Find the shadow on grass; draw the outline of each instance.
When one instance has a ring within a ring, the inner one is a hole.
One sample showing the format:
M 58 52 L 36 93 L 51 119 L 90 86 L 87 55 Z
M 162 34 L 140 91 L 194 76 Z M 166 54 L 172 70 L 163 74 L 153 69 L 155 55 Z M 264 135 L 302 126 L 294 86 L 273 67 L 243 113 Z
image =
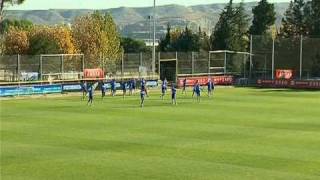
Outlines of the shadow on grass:
M 261 92 L 290 92 L 294 93 L 299 92 L 320 92 L 320 89 L 301 89 L 285 88 L 275 88 L 259 87 L 246 87 L 244 88 L 255 90 L 261 90 Z
M 113 106 L 109 108 L 112 109 L 141 109 L 145 108 L 160 107 L 168 107 L 168 104 L 145 104 L 143 108 L 141 108 L 140 104 L 136 104 L 138 105 L 125 105 Z

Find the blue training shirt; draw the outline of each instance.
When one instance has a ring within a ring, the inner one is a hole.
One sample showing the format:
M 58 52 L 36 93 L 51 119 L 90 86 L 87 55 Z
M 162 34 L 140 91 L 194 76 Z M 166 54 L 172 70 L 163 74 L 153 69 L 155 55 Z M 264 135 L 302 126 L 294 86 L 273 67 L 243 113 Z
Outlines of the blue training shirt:
M 195 91 L 196 93 L 200 93 L 201 89 L 200 85 L 198 83 L 195 87 Z
M 92 98 L 93 96 L 93 88 L 91 87 L 88 92 L 89 93 L 89 97 Z
M 177 91 L 175 87 L 173 87 L 171 88 L 172 94 L 176 94 L 176 90 Z

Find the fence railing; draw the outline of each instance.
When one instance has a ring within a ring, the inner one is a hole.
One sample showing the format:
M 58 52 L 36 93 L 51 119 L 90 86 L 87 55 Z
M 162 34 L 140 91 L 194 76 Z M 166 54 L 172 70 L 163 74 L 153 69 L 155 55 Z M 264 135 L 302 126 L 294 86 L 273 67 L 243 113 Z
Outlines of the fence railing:
M 300 36 L 301 37 L 284 38 L 278 37 L 274 39 L 270 37 L 266 36 L 251 36 L 251 52 L 253 55 L 251 60 L 252 68 L 252 78 L 257 79 L 257 78 L 268 79 L 275 79 L 275 71 L 278 69 L 288 69 L 293 71 L 293 79 L 320 79 L 320 38 L 312 38 Z
M 220 51 L 208 52 L 157 52 L 155 63 L 153 66 L 152 53 L 124 53 L 119 59 L 113 60 L 97 60 L 97 65 L 89 64 L 86 60 L 86 56 L 81 54 L 65 55 L 0 55 L 0 82 L 12 82 L 44 80 L 64 80 L 79 79 L 83 78 L 83 70 L 87 68 L 102 68 L 107 77 L 125 78 L 138 78 L 145 77 L 167 79 L 174 81 L 179 76 L 216 75 L 232 75 L 241 78 L 249 79 L 253 82 L 258 79 L 275 79 L 275 71 L 278 69 L 288 69 L 294 72 L 293 79 L 320 79 L 320 38 L 299 37 L 289 38 L 277 38 L 273 39 L 268 36 L 251 36 L 250 47 L 249 52 Z M 151 67 L 156 67 L 155 72 Z

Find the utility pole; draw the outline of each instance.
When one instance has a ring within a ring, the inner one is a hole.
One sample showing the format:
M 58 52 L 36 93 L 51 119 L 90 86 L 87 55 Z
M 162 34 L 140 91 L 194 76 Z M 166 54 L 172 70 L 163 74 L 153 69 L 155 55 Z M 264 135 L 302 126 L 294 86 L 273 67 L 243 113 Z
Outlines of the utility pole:
M 156 34 L 156 19 L 155 21 L 156 17 L 156 0 L 154 0 L 153 13 L 153 45 L 152 60 L 152 71 L 154 75 L 155 73 L 155 62 L 156 50 L 155 46 Z

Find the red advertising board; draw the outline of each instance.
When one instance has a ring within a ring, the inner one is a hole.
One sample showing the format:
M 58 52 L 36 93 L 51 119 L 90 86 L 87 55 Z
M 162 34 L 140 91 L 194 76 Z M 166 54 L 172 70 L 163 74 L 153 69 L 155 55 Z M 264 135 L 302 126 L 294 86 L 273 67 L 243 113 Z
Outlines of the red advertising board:
M 263 87 L 281 88 L 285 88 L 310 89 L 320 89 L 320 80 L 258 80 L 257 82 L 258 86 Z
M 279 79 L 285 79 L 289 80 L 287 79 L 292 79 L 293 75 L 293 70 L 277 69 L 276 72 L 276 78 Z
M 206 85 L 208 83 L 208 79 L 211 77 L 205 76 L 198 76 L 196 77 L 182 77 L 178 78 L 178 86 L 181 87 L 183 86 L 183 82 L 185 78 L 186 78 L 186 85 L 188 86 L 192 86 L 198 81 L 200 85 Z M 212 76 L 211 78 L 213 81 L 215 85 L 232 85 L 234 81 L 234 80 L 233 76 Z
M 104 71 L 102 69 L 96 68 L 98 69 L 85 69 L 84 72 L 84 78 L 104 78 Z

